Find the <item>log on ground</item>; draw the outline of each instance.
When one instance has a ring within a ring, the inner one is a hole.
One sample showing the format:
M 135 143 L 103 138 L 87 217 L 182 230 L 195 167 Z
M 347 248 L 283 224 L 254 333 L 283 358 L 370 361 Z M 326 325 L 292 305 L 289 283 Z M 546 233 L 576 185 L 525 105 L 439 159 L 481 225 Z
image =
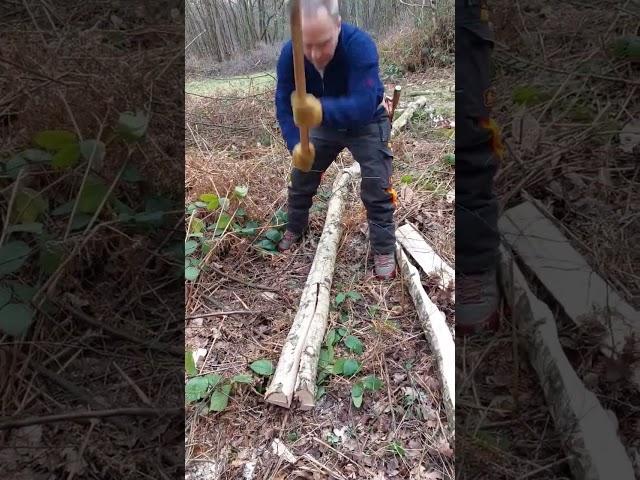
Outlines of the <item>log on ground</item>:
M 606 480 L 610 479 L 631 480 L 635 478 L 631 462 L 617 434 L 616 426 L 593 393 L 587 389 L 570 364 L 559 342 L 556 323 L 550 308 L 532 293 L 524 276 L 505 247 L 501 246 L 500 278 L 514 319 L 518 320 L 518 331 L 527 351 L 529 359 L 538 377 L 558 433 L 563 438 L 561 443 L 565 446 L 570 468 L 575 478 L 594 480 Z
M 360 175 L 359 165 L 355 163 L 339 175 L 334 183 L 325 223 L 316 252 L 301 298 L 299 307 L 284 345 L 271 382 L 265 394 L 265 400 L 269 403 L 289 408 L 295 395 L 302 403 L 303 408 L 311 408 L 315 403 L 315 388 L 318 357 L 328 318 L 330 294 L 336 255 L 342 230 L 341 220 L 347 197 L 349 182 Z
M 412 298 L 425 335 L 438 366 L 444 404 L 448 419 L 450 428 L 455 425 L 455 345 L 450 331 L 446 323 L 445 316 L 430 299 L 421 284 L 419 270 L 411 264 L 398 241 L 396 247 L 396 254 L 403 280 L 407 287 Z

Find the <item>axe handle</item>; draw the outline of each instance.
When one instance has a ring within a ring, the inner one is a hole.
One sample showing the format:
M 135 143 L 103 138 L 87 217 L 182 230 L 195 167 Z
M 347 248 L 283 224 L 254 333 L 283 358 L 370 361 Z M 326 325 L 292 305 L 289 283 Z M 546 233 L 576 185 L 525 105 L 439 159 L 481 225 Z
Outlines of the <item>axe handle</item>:
M 299 0 L 292 0 L 291 7 L 290 17 L 292 41 L 293 53 L 294 73 L 295 87 L 298 98 L 303 99 L 306 94 L 306 82 L 304 68 L 304 57 L 302 41 L 301 13 Z M 309 132 L 307 127 L 299 127 L 300 133 L 300 140 L 303 152 L 309 152 Z
M 401 90 L 401 86 L 397 85 L 394 90 L 394 92 L 392 100 L 392 104 L 390 114 L 390 121 L 393 122 L 394 114 L 395 114 L 395 110 L 399 102 Z

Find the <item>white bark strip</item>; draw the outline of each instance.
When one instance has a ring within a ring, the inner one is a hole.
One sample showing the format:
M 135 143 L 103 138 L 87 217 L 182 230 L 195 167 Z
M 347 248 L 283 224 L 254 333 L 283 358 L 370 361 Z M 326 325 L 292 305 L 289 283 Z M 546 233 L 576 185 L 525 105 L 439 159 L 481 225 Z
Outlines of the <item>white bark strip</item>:
M 445 316 L 429 298 L 421 284 L 419 271 L 409 261 L 400 244 L 396 242 L 396 254 L 403 279 L 408 288 L 413 301 L 424 332 L 431 349 L 436 358 L 442 387 L 442 394 L 450 428 L 455 425 L 455 345 L 450 331 L 446 323 Z
M 453 295 L 455 286 L 455 272 L 447 263 L 442 260 L 427 242 L 419 231 L 412 224 L 408 223 L 397 229 L 396 236 L 398 240 L 404 248 L 418 264 L 427 275 L 436 275 L 439 281 L 438 286 L 444 290 L 450 290 L 450 294 Z
M 341 220 L 345 205 L 350 180 L 360 175 L 359 164 L 355 163 L 339 175 L 334 183 L 324 228 L 318 244 L 317 250 L 302 295 L 300 305 L 282 350 L 280 358 L 270 384 L 265 394 L 265 401 L 290 409 L 295 389 L 299 390 L 296 395 L 302 401 L 305 408 L 311 408 L 315 403 L 317 361 L 327 322 L 331 286 L 336 256 L 342 229 Z M 300 381 L 297 377 L 300 369 Z
M 416 110 L 426 105 L 427 101 L 427 97 L 422 96 L 418 98 L 407 106 L 402 114 L 398 119 L 393 122 L 391 133 L 391 137 L 394 137 L 411 119 Z
M 561 436 L 574 478 L 589 480 L 606 480 L 610 479 L 631 480 L 635 478 L 631 462 L 617 434 L 615 425 L 605 411 L 596 396 L 586 388 L 573 369 L 565 355 L 559 342 L 556 324 L 549 307 L 531 292 L 524 277 L 505 248 L 501 247 L 502 254 L 500 275 L 513 316 L 519 322 L 518 327 L 525 344 L 531 364 L 536 372 L 556 426 L 556 430 Z
M 545 286 L 563 308 L 567 315 L 579 326 L 591 320 L 595 320 L 605 328 L 607 333 L 602 337 L 603 354 L 611 358 L 617 358 L 635 333 L 635 338 L 640 338 L 640 313 L 636 311 L 620 297 L 616 291 L 610 286 L 590 267 L 582 256 L 572 247 L 567 239 L 554 224 L 530 202 L 525 202 L 505 212 L 499 222 L 499 226 L 504 235 L 505 240 Z M 640 368 L 630 368 L 634 373 L 630 380 L 640 389 Z

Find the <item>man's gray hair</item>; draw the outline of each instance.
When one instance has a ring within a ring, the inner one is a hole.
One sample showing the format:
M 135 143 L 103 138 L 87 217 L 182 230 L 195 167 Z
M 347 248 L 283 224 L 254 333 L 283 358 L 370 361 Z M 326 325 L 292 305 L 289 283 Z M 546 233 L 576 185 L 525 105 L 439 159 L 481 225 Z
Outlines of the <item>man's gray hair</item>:
M 337 20 L 339 17 L 339 0 L 301 0 L 301 9 L 304 16 L 315 16 L 320 8 L 325 8 L 327 12 L 333 19 Z

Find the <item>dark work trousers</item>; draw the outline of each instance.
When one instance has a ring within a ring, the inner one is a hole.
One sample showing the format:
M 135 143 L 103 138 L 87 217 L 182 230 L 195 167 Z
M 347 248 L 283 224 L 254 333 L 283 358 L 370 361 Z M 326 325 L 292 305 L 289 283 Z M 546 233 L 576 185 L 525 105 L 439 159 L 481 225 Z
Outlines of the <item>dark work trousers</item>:
M 288 191 L 288 224 L 287 229 L 295 233 L 302 233 L 307 226 L 312 199 L 316 193 L 323 174 L 344 148 L 348 149 L 361 167 L 361 197 L 367 212 L 371 247 L 375 254 L 390 254 L 395 250 L 394 199 L 395 194 L 391 183 L 393 154 L 389 147 L 390 133 L 390 125 L 387 115 L 371 124 L 359 128 L 339 130 L 321 127 L 310 130 L 310 140 L 315 148 L 315 159 L 311 171 L 306 173 L 294 168 L 291 175 L 291 180 Z
M 456 0 L 456 150 L 456 270 L 463 274 L 479 273 L 496 267 L 499 241 L 497 226 L 498 205 L 493 190 L 493 179 L 498 166 L 501 145 L 498 132 L 492 128 L 495 124 L 490 117 L 490 109 L 493 99 L 490 81 L 490 57 L 493 46 L 492 31 L 482 12 L 487 3 L 482 0 Z

